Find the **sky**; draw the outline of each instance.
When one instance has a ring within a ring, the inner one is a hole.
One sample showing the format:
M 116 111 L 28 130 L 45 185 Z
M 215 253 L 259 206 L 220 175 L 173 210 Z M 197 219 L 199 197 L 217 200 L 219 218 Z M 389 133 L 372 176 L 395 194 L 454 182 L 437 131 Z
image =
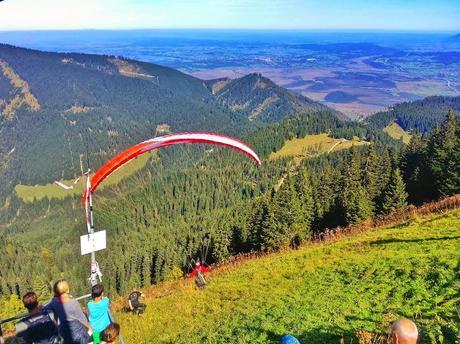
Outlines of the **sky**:
M 4 0 L 0 5 L 0 30 L 96 29 L 177 28 L 251 29 L 366 29 L 412 31 L 445 31 L 460 32 L 460 0 Z

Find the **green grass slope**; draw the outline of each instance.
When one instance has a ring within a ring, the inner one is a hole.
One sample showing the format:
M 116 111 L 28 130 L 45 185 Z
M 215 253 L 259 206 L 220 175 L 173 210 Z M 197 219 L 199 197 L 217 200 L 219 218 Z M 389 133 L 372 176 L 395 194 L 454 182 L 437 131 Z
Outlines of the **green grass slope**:
M 410 142 L 411 136 L 410 134 L 400 127 L 398 123 L 394 122 L 385 127 L 383 130 L 385 132 L 389 135 L 394 139 L 397 140 L 401 140 L 402 138 L 403 143 L 407 144 Z
M 449 213 L 416 219 L 406 224 L 374 230 L 338 241 L 311 245 L 298 250 L 275 254 L 220 268 L 210 275 L 210 283 L 205 290 L 196 290 L 192 280 L 163 285 L 147 291 L 147 311 L 144 317 L 138 318 L 120 311 L 116 313 L 128 343 L 277 343 L 282 334 L 290 333 L 298 337 L 302 343 L 339 343 L 343 336 L 345 343 L 357 343 L 356 333 L 361 330 L 383 335 L 391 321 L 400 317 L 414 318 L 420 330 L 423 343 L 458 343 L 460 290 L 459 272 L 460 244 L 460 209 Z

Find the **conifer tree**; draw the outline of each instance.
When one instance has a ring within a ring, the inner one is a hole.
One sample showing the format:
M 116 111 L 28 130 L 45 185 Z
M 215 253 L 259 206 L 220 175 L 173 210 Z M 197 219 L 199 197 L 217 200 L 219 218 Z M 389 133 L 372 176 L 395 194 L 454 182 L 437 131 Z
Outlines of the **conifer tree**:
M 275 229 L 275 225 L 271 208 L 269 201 L 266 197 L 261 197 L 255 201 L 248 221 L 248 240 L 252 249 L 259 250 L 266 250 L 271 248 Z
M 341 204 L 343 211 L 345 225 L 353 225 L 361 221 L 369 218 L 372 214 L 372 206 L 367 193 L 363 186 L 361 184 L 360 158 L 356 149 L 353 149 L 349 154 L 347 163 L 346 163 L 342 178 L 342 187 Z
M 36 275 L 33 279 L 32 282 L 32 290 L 36 293 L 38 298 L 41 302 L 45 302 L 49 301 L 52 295 L 51 292 L 50 284 L 48 283 L 44 277 Z
M 314 216 L 313 209 L 314 204 L 311 184 L 309 179 L 305 167 L 298 172 L 295 178 L 295 188 L 300 208 L 296 213 L 297 217 L 295 221 L 297 229 L 297 231 L 300 241 L 304 241 L 311 236 L 311 224 Z
M 379 161 L 375 147 L 375 144 L 371 144 L 368 148 L 364 163 L 363 172 L 363 185 L 365 188 L 373 207 L 380 193 L 379 176 L 381 172 Z
M 434 192 L 433 183 L 431 183 L 430 173 L 427 154 L 427 143 L 419 134 L 414 134 L 411 139 L 408 145 L 404 147 L 400 164 L 401 174 L 405 182 L 410 202 L 417 204 L 430 199 L 434 196 Z
M 403 180 L 401 176 L 399 168 L 395 168 L 392 172 L 391 176 L 390 181 L 384 193 L 383 203 L 381 207 L 381 213 L 387 214 L 396 210 L 403 208 L 407 206 L 407 199 L 408 195 L 405 189 L 405 185 Z
M 275 249 L 292 242 L 295 237 L 294 229 L 293 227 L 296 221 L 299 217 L 300 207 L 300 203 L 297 198 L 292 177 L 287 176 L 278 191 L 274 196 L 272 204 L 275 224 L 270 236 L 270 248 Z
M 429 163 L 434 184 L 436 188 L 436 192 L 438 196 L 446 196 L 455 194 L 460 192 L 460 155 L 458 154 L 460 142 L 460 120 L 453 111 L 449 111 L 447 116 L 441 127 L 436 127 L 433 131 L 428 144 Z

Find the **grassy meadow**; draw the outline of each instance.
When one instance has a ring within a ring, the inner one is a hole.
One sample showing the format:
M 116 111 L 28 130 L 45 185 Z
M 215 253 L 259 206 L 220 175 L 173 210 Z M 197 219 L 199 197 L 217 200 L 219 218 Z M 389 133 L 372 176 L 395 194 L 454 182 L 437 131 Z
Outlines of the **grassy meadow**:
M 383 131 L 390 135 L 393 139 L 398 140 L 402 139 L 405 144 L 409 144 L 411 137 L 411 135 L 401 128 L 402 127 L 395 122 L 393 122 L 383 129 Z
M 25 185 L 19 184 L 15 186 L 15 191 L 20 198 L 25 202 L 32 202 L 35 200 L 40 200 L 46 197 L 50 198 L 63 199 L 66 197 L 73 195 L 78 195 L 83 193 L 86 186 L 86 178 L 81 178 L 74 186 L 74 179 L 62 180 L 59 181 L 69 186 L 73 186 L 74 189 L 66 190 L 51 183 L 44 185 Z M 122 179 L 131 175 L 145 166 L 147 162 L 152 156 L 156 156 L 154 152 L 147 154 L 143 154 L 134 159 L 127 164 L 122 166 L 117 172 L 109 176 L 100 186 L 101 188 L 119 183 Z
M 303 138 L 296 138 L 286 141 L 281 149 L 271 154 L 269 158 L 271 160 L 284 157 L 289 157 L 304 158 L 313 156 L 338 150 L 350 148 L 354 145 L 361 145 L 366 143 L 357 139 L 349 140 L 333 138 L 326 133 L 314 135 L 309 135 Z
M 414 319 L 420 331 L 423 343 L 459 343 L 460 315 L 460 282 L 459 278 L 460 240 L 460 210 L 418 218 L 407 223 L 373 230 L 336 241 L 308 245 L 298 250 L 281 252 L 254 259 L 248 259 L 221 267 L 209 275 L 210 282 L 206 289 L 197 291 L 192 280 L 180 280 L 145 289 L 147 310 L 142 318 L 123 312 L 121 300 L 115 303 L 117 321 L 121 324 L 126 343 L 277 343 L 282 335 L 288 333 L 297 336 L 302 343 L 342 343 L 358 343 L 357 333 L 361 343 L 380 343 L 376 338 L 383 335 L 391 321 L 401 317 Z

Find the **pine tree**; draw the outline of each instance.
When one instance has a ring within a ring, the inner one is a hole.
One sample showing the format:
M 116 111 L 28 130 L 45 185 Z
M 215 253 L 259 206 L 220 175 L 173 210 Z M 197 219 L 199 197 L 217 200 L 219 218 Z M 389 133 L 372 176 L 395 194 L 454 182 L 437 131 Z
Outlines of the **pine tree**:
M 296 228 L 292 228 L 299 216 L 300 204 L 296 196 L 293 180 L 292 176 L 287 176 L 277 192 L 274 196 L 272 204 L 275 224 L 274 229 L 270 236 L 270 244 L 272 249 L 277 249 L 291 242 L 295 239 L 295 232 Z
M 407 206 L 407 199 L 408 195 L 405 189 L 405 185 L 403 180 L 401 176 L 399 168 L 395 168 L 392 172 L 391 176 L 390 181 L 384 193 L 383 203 L 381 209 L 381 213 L 387 214 L 396 210 L 403 208 Z
M 314 215 L 313 210 L 314 204 L 312 188 L 307 173 L 306 169 L 301 169 L 298 173 L 295 178 L 295 187 L 297 198 L 299 201 L 300 210 L 299 208 L 296 213 L 297 217 L 295 221 L 296 229 L 300 241 L 303 241 L 311 237 L 311 225 Z
M 41 302 L 45 302 L 49 301 L 52 295 L 51 292 L 50 284 L 44 277 L 36 275 L 33 279 L 32 282 L 32 290 L 36 293 L 38 298 Z
M 271 208 L 267 197 L 262 197 L 254 202 L 252 210 L 248 220 L 248 240 L 252 249 L 257 250 L 267 250 L 271 248 L 275 231 L 275 225 Z
M 409 195 L 409 201 L 416 204 L 421 203 L 434 197 L 434 186 L 432 182 L 431 173 L 429 167 L 427 153 L 427 142 L 420 135 L 414 134 L 411 139 L 408 145 L 404 147 L 400 164 L 401 174 L 406 185 L 406 189 Z
M 346 163 L 342 178 L 342 186 L 341 205 L 343 210 L 344 220 L 346 225 L 353 225 L 372 216 L 372 206 L 367 193 L 363 186 L 361 184 L 361 169 L 359 155 L 356 149 L 352 149 L 351 153 L 349 154 L 347 163 Z
M 450 110 L 447 116 L 441 127 L 436 127 L 428 141 L 429 164 L 438 196 L 449 196 L 460 192 L 460 155 L 458 154 L 460 142 L 460 119 Z
M 363 173 L 363 184 L 366 190 L 373 205 L 381 192 L 379 182 L 379 177 L 381 170 L 377 153 L 375 148 L 375 144 L 371 144 L 368 148 L 365 158 Z

